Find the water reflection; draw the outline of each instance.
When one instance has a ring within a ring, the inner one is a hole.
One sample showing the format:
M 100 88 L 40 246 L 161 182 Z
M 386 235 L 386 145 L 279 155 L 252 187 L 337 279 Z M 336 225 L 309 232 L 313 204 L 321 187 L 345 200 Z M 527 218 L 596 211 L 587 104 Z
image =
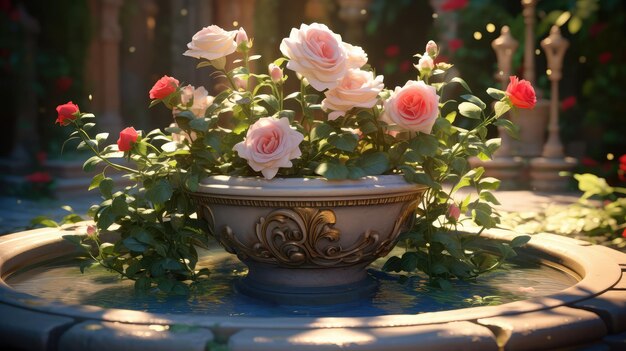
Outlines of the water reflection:
M 212 270 L 211 279 L 194 286 L 189 296 L 171 296 L 155 291 L 136 293 L 132 281 L 118 279 L 116 275 L 98 267 L 88 268 L 85 274 L 80 273 L 77 260 L 51 263 L 21 271 L 7 279 L 7 283 L 19 291 L 68 304 L 92 305 L 107 308 L 121 308 L 147 312 L 173 314 L 192 313 L 207 315 L 221 315 L 259 317 L 294 317 L 298 316 L 323 317 L 344 317 L 375 316 L 393 314 L 412 314 L 448 310 L 482 305 L 505 303 L 555 293 L 577 283 L 574 278 L 551 267 L 527 263 L 522 264 L 514 263 L 508 264 L 505 268 L 482 277 L 475 282 L 458 282 L 452 291 L 445 291 L 429 286 L 425 277 L 416 276 L 402 282 L 398 276 L 379 271 L 382 262 L 378 262 L 368 272 L 378 283 L 378 288 L 372 297 L 348 303 L 320 306 L 301 306 L 272 304 L 236 292 L 235 282 L 247 273 L 247 269 L 230 254 L 213 252 L 211 256 L 205 256 L 199 264 Z

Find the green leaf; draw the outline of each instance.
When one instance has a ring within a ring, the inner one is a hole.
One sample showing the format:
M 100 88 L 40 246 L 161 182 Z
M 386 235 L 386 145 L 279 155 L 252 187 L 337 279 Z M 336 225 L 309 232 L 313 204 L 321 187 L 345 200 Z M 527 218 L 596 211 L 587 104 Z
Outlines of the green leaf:
M 104 173 L 97 173 L 91 180 L 91 184 L 89 184 L 89 189 L 88 187 L 87 191 L 90 191 L 100 186 L 100 182 L 104 179 Z
M 375 152 L 366 154 L 365 154 L 358 158 L 356 163 L 359 168 L 368 175 L 379 175 L 387 171 L 390 167 L 390 163 L 389 158 L 387 154 L 383 152 Z
M 91 129 L 95 126 L 95 123 L 85 123 L 83 126 L 83 130 L 87 131 Z
M 615 190 L 610 186 L 609 186 L 605 179 L 589 173 L 583 174 L 575 174 L 574 177 L 578 182 L 578 186 L 580 190 L 584 192 L 581 198 L 585 199 L 595 195 L 601 196 L 603 197 L 612 194 Z
M 439 144 L 438 139 L 434 136 L 429 134 L 419 133 L 415 138 L 411 140 L 409 144 L 412 149 L 417 151 L 423 156 L 431 157 L 435 156 L 439 148 Z
M 159 179 L 158 181 L 154 183 L 151 187 L 147 188 L 146 194 L 145 195 L 147 200 L 151 201 L 152 203 L 159 204 L 165 203 L 166 201 L 170 199 L 173 193 L 173 189 L 171 185 L 167 180 L 163 179 Z
M 506 96 L 506 93 L 504 91 L 497 89 L 493 88 L 489 88 L 488 87 L 487 92 L 490 96 L 496 100 L 500 101 L 501 100 Z
M 493 177 L 486 177 L 479 180 L 479 188 L 483 190 L 497 190 L 500 184 L 500 180 L 497 179 Z
M 348 178 L 349 172 L 347 166 L 338 162 L 323 162 L 318 165 L 315 171 L 315 173 L 324 177 L 328 179 L 344 179 Z
M 42 225 L 42 226 L 54 228 L 59 227 L 59 224 L 51 219 L 47 217 L 43 216 L 38 216 L 30 220 L 31 225 Z
M 519 135 L 520 127 L 515 124 L 509 120 L 505 118 L 501 118 L 496 120 L 493 124 L 499 127 L 501 127 L 512 137 L 516 139 L 519 139 Z
M 328 124 L 324 123 L 321 123 L 314 127 L 311 133 L 312 139 L 312 141 L 328 138 L 330 135 L 334 130 L 334 128 Z
M 491 192 L 487 191 L 483 191 L 479 194 L 479 198 L 484 201 L 497 205 L 500 205 L 500 203 L 495 196 Z
M 218 133 L 214 131 L 213 131 L 206 134 L 203 141 L 205 145 L 209 146 L 215 150 L 216 152 L 221 153 L 221 139 Z
M 97 144 L 95 140 L 91 139 L 87 141 L 88 142 L 82 141 L 80 142 L 77 147 L 77 150 L 91 150 L 91 148 L 97 149 Z
M 581 28 L 583 24 L 581 17 L 575 16 L 573 17 L 572 17 L 568 23 L 568 31 L 572 34 L 576 34 Z
M 104 141 L 108 138 L 109 134 L 110 133 L 100 133 L 96 135 L 96 141 L 98 144 L 103 141 Z
M 400 272 L 402 269 L 401 262 L 402 262 L 400 258 L 396 256 L 392 256 L 388 258 L 388 259 L 384 264 L 382 268 L 383 272 L 384 271 L 390 272 L 388 271 L 396 272 Z
M 519 235 L 521 236 L 517 236 L 510 242 L 510 246 L 514 248 L 520 247 L 524 245 L 530 241 L 531 237 L 532 236 L 526 235 Z
M 122 242 L 126 248 L 127 248 L 131 251 L 143 253 L 147 248 L 147 246 L 139 241 L 133 237 L 126 237 Z
M 120 195 L 113 199 L 112 205 L 111 206 L 111 210 L 114 215 L 119 216 L 123 216 L 127 214 L 128 212 L 128 205 L 126 202 L 126 196 L 124 195 Z
M 103 209 L 103 210 L 99 212 L 97 218 L 96 217 L 97 227 L 101 230 L 107 230 L 115 221 L 116 217 L 113 213 L 110 206 L 108 206 Z
M 401 269 L 406 272 L 412 272 L 416 270 L 418 263 L 418 258 L 416 252 L 412 252 L 408 251 L 410 252 L 406 252 L 402 255 L 401 262 Z
M 358 144 L 358 140 L 356 136 L 350 133 L 348 134 L 334 134 L 329 136 L 328 139 L 329 144 L 333 145 L 337 149 L 345 151 L 350 152 L 354 151 Z
M 486 109 L 486 105 L 482 100 L 475 96 L 470 94 L 465 94 L 460 97 L 476 105 L 482 110 Z
M 349 170 L 348 178 L 353 179 L 359 179 L 363 177 L 367 176 L 366 172 L 362 169 L 358 167 L 352 166 L 348 166 L 348 172 Z
M 102 161 L 100 157 L 98 156 L 92 156 L 84 162 L 83 167 L 83 171 L 88 172 L 90 172 L 94 170 L 97 164 L 101 163 Z
M 112 179 L 107 177 L 100 180 L 99 188 L 101 193 L 106 199 L 110 199 L 112 198 L 112 194 L 113 186 L 114 184 Z
M 268 104 L 274 111 L 278 111 L 280 108 L 278 99 L 273 95 L 265 94 L 261 94 L 256 96 L 256 98 L 261 100 Z
M 450 82 L 454 82 L 458 83 L 464 87 L 467 91 L 471 93 L 471 90 L 467 84 L 462 78 L 458 77 L 454 77 Z
M 194 130 L 202 132 L 206 131 L 209 127 L 209 123 L 207 119 L 205 118 L 196 118 L 192 120 L 189 123 L 190 128 L 194 129 Z
M 497 101 L 494 106 L 494 110 L 496 117 L 499 117 L 503 115 L 510 110 L 510 106 L 508 103 L 501 101 Z
M 473 119 L 480 119 L 482 114 L 482 111 L 479 106 L 469 102 L 462 102 L 458 107 L 460 114 L 466 117 Z

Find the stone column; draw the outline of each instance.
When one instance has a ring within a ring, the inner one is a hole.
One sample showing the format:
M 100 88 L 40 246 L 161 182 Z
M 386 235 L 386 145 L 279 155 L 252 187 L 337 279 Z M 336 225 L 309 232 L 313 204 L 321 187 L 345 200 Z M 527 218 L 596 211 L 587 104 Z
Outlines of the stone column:
M 549 114 L 549 102 L 541 97 L 541 92 L 536 90 L 538 99 L 534 110 L 519 110 L 514 114 L 511 115 L 511 120 L 520 127 L 520 139 L 512 141 L 512 154 L 527 158 L 536 157 L 541 154 L 545 136 L 546 126 Z M 524 66 L 524 78 L 530 82 L 536 88 L 535 64 L 535 27 L 536 5 L 539 0 L 521 0 L 525 25 Z
M 179 81 L 188 83 L 196 86 L 203 85 L 210 89 L 210 85 L 209 72 L 207 68 L 199 69 L 195 69 L 198 60 L 182 55 L 187 49 L 187 45 L 191 40 L 193 35 L 204 27 L 213 24 L 213 1 L 196 1 L 174 0 L 170 2 L 171 20 L 171 54 L 172 70 L 170 75 L 177 78 Z M 153 77 L 157 79 L 160 77 Z
M 483 162 L 476 158 L 470 159 L 471 165 L 476 166 L 480 165 L 485 168 L 486 175 L 500 179 L 501 183 L 500 189 L 518 189 L 521 185 L 521 171 L 523 164 L 523 160 L 519 157 L 512 156 L 511 151 L 511 138 L 503 127 L 498 127 L 498 132 L 501 139 L 501 146 L 494 154 L 492 160 Z M 498 71 L 495 78 L 499 81 L 505 90 L 511 73 L 512 58 L 515 51 L 518 47 L 518 42 L 512 37 L 508 26 L 504 26 L 501 30 L 501 35 L 492 42 L 492 47 L 496 54 L 498 66 Z M 508 118 L 508 113 L 500 118 Z
M 17 109 L 17 114 L 15 129 L 12 136 L 14 139 L 13 149 L 11 153 L 11 167 L 17 172 L 23 166 L 28 165 L 29 161 L 39 149 L 39 137 L 37 128 L 38 106 L 36 93 L 33 87 L 36 81 L 36 65 L 37 37 L 40 30 L 39 23 L 20 5 L 19 9 L 20 17 L 20 23 L 23 33 L 23 58 L 18 73 L 18 78 L 16 84 L 18 92 L 16 101 Z
M 92 110 L 98 114 L 98 126 L 101 131 L 105 131 L 115 135 L 124 127 L 120 111 L 120 52 L 121 28 L 119 24 L 119 10 L 124 0 L 90 0 L 90 7 L 96 28 L 89 52 L 89 59 L 87 65 L 88 72 L 86 76 L 90 80 L 87 85 L 91 87 L 90 92 L 93 105 Z
M 568 157 L 564 157 L 563 148 L 559 134 L 559 117 L 558 113 L 559 95 L 558 84 L 562 77 L 562 73 L 563 59 L 566 51 L 569 46 L 569 41 L 561 36 L 558 26 L 553 26 L 550 31 L 550 35 L 540 43 L 546 54 L 548 66 L 548 77 L 551 82 L 550 116 L 549 131 L 549 137 L 543 149 L 542 157 L 536 158 L 531 161 L 531 177 L 533 187 L 538 190 L 549 191 L 561 191 L 566 189 L 568 184 L 567 178 L 562 176 L 562 172 L 569 172 L 576 164 L 576 160 Z
M 340 7 L 338 17 L 347 23 L 344 41 L 348 42 L 355 45 L 363 45 L 363 37 L 364 29 L 363 24 L 367 17 L 367 10 L 372 0 L 338 0 L 338 2 Z

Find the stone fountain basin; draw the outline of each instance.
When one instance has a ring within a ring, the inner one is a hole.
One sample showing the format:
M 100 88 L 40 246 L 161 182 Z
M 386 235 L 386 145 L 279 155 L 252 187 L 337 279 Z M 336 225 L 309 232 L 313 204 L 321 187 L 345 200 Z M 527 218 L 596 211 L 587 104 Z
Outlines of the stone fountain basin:
M 44 228 L 0 237 L 0 349 L 17 348 L 21 350 L 205 350 L 217 345 L 227 345 L 229 350 L 496 350 L 531 350 L 581 346 L 602 349 L 626 349 L 626 258 L 626 254 L 602 246 L 551 234 L 536 234 L 523 249 L 523 253 L 560 265 L 581 277 L 578 283 L 555 294 L 494 306 L 486 306 L 410 315 L 388 315 L 372 317 L 349 317 L 317 318 L 305 317 L 273 318 L 189 315 L 169 315 L 119 309 L 108 309 L 92 306 L 66 305 L 14 291 L 3 279 L 16 270 L 48 260 L 73 254 L 74 247 L 62 239 L 62 235 L 75 232 L 73 227 L 59 229 Z M 503 241 L 509 241 L 518 234 L 509 231 L 492 230 L 482 234 L 485 238 Z

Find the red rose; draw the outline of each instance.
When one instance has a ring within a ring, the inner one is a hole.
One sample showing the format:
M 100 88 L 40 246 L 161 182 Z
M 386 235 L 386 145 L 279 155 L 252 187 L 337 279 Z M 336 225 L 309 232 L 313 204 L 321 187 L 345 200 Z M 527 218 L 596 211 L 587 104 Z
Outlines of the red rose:
M 612 60 L 613 56 L 613 54 L 612 53 L 607 51 L 599 54 L 598 59 L 601 64 L 605 64 Z
M 128 127 L 120 132 L 120 136 L 117 142 L 118 147 L 119 151 L 130 151 L 133 143 L 136 143 L 138 138 L 138 134 L 136 130 L 132 127 Z
M 561 110 L 564 111 L 565 111 L 575 106 L 577 102 L 576 97 L 574 96 L 569 96 L 561 101 Z
M 462 47 L 463 47 L 464 43 L 462 39 L 454 38 L 456 39 L 450 39 L 448 42 L 448 47 L 451 53 L 453 53 Z
M 470 0 L 448 0 L 441 7 L 442 11 L 452 11 L 459 10 L 467 6 L 469 1 Z
M 400 49 L 398 45 L 389 45 L 385 50 L 385 55 L 389 57 L 394 57 L 398 55 L 400 51 Z
M 46 172 L 36 172 L 25 176 L 26 180 L 32 183 L 48 183 L 52 181 L 52 178 L 50 174 Z
M 56 122 L 63 126 L 69 125 L 71 122 L 77 118 L 77 113 L 79 113 L 79 106 L 71 102 L 65 104 L 57 106 L 56 110 L 58 114 L 58 118 L 57 118 Z
M 619 168 L 624 171 L 626 171 L 626 154 L 620 156 L 619 161 L 620 163 Z
M 515 76 L 511 76 L 509 85 L 508 85 L 506 90 L 506 94 L 511 104 L 517 108 L 530 109 L 534 108 L 536 101 L 536 97 L 535 92 L 532 86 L 528 81 L 524 80 L 520 80 Z
M 622 233 L 622 237 L 625 238 L 626 238 L 626 227 Z
M 152 99 L 163 99 L 167 97 L 171 94 L 175 92 L 179 85 L 179 81 L 175 78 L 165 75 L 157 81 L 151 89 L 148 96 Z

